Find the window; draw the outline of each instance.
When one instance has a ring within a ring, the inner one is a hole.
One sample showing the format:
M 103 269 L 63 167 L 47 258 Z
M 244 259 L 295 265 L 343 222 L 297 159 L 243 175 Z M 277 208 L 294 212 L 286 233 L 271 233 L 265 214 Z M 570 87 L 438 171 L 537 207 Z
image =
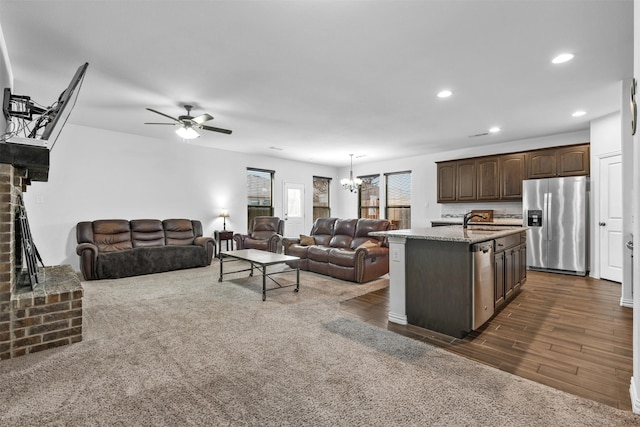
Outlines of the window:
M 330 188 L 331 178 L 326 178 L 313 176 L 313 219 L 314 223 L 318 218 L 330 218 L 330 194 L 329 190 Z
M 411 171 L 391 173 L 386 174 L 386 217 L 393 225 L 397 229 L 407 229 L 411 228 Z
M 258 169 L 247 168 L 248 224 L 251 224 L 252 220 L 257 216 L 273 216 L 273 179 L 274 171 Z
M 357 178 L 362 179 L 362 184 L 359 193 L 359 218 L 379 219 L 380 217 L 379 207 L 380 201 L 380 175 L 371 175 L 369 176 L 362 176 Z

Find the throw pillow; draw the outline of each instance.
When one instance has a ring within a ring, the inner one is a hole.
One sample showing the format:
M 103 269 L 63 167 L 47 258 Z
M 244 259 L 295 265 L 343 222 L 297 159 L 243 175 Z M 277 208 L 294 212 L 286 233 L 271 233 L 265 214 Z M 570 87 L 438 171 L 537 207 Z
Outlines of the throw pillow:
M 313 236 L 300 235 L 300 244 L 304 246 L 315 245 L 315 240 Z
M 363 243 L 359 245 L 356 249 L 356 250 L 362 248 L 370 248 L 377 247 L 380 245 L 370 240 L 368 240 Z

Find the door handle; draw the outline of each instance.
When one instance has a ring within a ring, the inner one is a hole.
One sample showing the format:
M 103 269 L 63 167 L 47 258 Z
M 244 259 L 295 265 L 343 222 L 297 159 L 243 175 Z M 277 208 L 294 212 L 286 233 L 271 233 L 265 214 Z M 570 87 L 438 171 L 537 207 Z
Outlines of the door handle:
M 626 242 L 626 246 L 628 249 L 633 250 L 633 242 L 634 241 L 630 240 Z
M 604 222 L 599 222 L 599 226 L 604 227 L 602 226 L 606 226 L 606 223 Z

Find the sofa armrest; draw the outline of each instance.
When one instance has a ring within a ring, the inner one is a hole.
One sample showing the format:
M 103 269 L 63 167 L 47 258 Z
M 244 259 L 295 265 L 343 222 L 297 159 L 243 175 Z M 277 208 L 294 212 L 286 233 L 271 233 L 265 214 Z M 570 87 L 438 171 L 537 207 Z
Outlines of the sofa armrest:
M 236 250 L 240 250 L 244 249 L 244 241 L 247 236 L 248 238 L 248 235 L 244 234 L 234 234 L 233 236 L 233 240 L 235 244 Z
M 364 258 L 381 257 L 388 256 L 389 250 L 389 248 L 380 246 L 378 247 L 358 248 L 356 249 L 356 253 L 364 252 Z
M 283 236 L 279 234 L 275 234 L 269 238 L 267 248 L 268 246 L 268 251 L 274 253 L 280 253 L 282 248 L 281 246 L 281 242 L 283 238 Z
M 91 243 L 80 243 L 76 248 L 76 252 L 80 259 L 80 268 L 85 280 L 94 280 L 98 279 L 96 271 L 97 259 L 98 254 L 98 250 L 97 246 Z
M 356 249 L 355 264 L 355 274 L 356 282 L 361 283 L 374 279 L 388 273 L 389 271 L 389 248 L 385 247 L 373 247 L 369 248 L 360 248 Z
M 285 237 L 282 239 L 282 243 L 283 253 L 285 253 L 286 254 L 289 247 L 290 246 L 294 244 L 299 244 L 300 242 L 300 238 L 289 238 Z
M 204 247 L 207 254 L 207 265 L 210 265 L 215 251 L 215 240 L 211 237 L 207 237 L 201 236 L 194 239 L 194 244 L 200 246 Z

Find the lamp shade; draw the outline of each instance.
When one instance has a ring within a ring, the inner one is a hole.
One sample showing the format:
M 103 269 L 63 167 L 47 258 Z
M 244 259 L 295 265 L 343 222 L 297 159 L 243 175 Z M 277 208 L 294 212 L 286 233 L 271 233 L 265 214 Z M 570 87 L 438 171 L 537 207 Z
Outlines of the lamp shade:
M 226 230 L 226 218 L 230 216 L 227 210 L 225 209 L 224 209 L 220 212 L 219 217 L 223 217 L 223 230 Z

